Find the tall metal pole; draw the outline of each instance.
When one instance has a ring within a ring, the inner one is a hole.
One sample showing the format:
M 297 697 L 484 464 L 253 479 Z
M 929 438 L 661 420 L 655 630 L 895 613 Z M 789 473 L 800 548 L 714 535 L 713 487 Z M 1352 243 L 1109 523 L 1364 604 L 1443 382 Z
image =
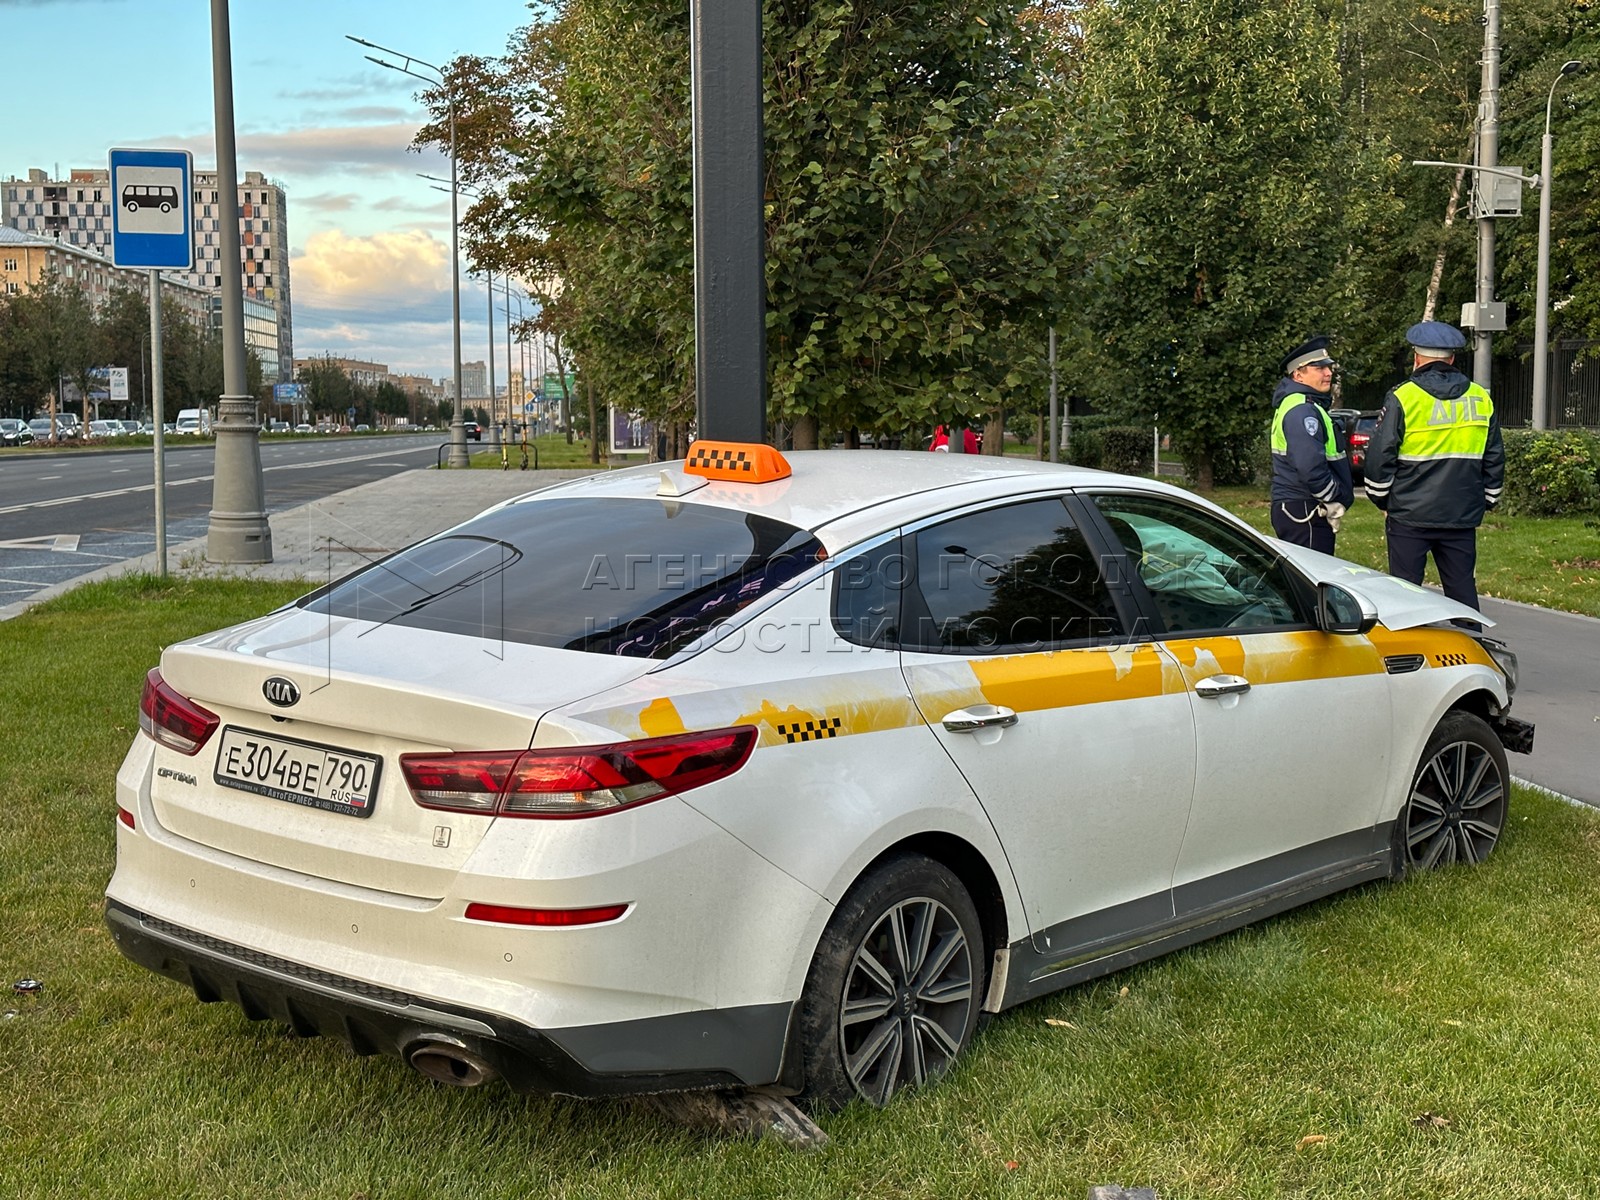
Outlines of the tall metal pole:
M 396 64 L 371 55 L 364 56 L 376 64 L 432 85 L 436 80 L 409 69 L 414 64 L 433 72 L 445 93 L 449 121 L 451 174 L 451 244 L 454 407 L 450 429 L 448 464 L 451 468 L 469 467 L 463 412 L 459 257 L 458 164 L 454 91 L 443 69 L 431 63 L 352 35 L 344 35 L 352 42 L 405 60 L 403 64 Z
M 450 130 L 451 186 L 451 218 L 452 314 L 455 403 L 451 429 L 449 463 L 451 468 L 464 468 L 470 465 L 467 450 L 463 408 L 460 297 L 459 235 L 459 199 L 455 109 L 453 95 L 446 83 Z
M 496 397 L 495 378 L 495 343 L 493 279 L 492 270 L 486 268 L 486 295 L 488 306 L 488 388 L 490 423 L 492 431 L 491 445 L 498 447 L 501 440 L 500 427 L 498 419 L 499 405 Z M 510 363 L 508 359 L 507 365 L 509 382 Z
M 1546 120 L 1541 144 L 1539 233 L 1538 250 L 1535 346 L 1532 406 L 1532 424 L 1535 429 L 1551 429 L 1548 396 L 1548 321 L 1553 159 L 1551 120 L 1554 93 L 1562 77 L 1582 68 L 1581 60 L 1570 60 L 1564 64 L 1551 86 L 1547 102 Z
M 1050 375 L 1049 390 L 1049 432 L 1050 444 L 1048 462 L 1059 463 L 1059 416 L 1057 361 L 1057 330 L 1053 324 L 1049 329 L 1048 354 Z
M 506 414 L 507 436 L 511 434 L 511 427 L 516 423 L 518 410 L 511 386 L 511 379 L 513 359 L 513 346 L 511 316 L 511 289 L 509 277 L 504 278 L 505 301 L 504 312 L 506 324 L 506 343 L 507 383 Z M 523 386 L 526 387 L 526 380 L 523 376 Z
M 168 574 L 164 456 L 164 383 L 162 353 L 162 307 L 159 270 L 151 269 L 149 273 L 149 299 L 151 352 L 146 380 L 151 389 L 152 403 L 156 548 L 159 576 L 164 577 Z
M 767 375 L 765 326 L 762 6 L 749 0 L 690 0 L 697 411 L 699 437 L 758 443 L 766 440 Z
M 264 563 L 273 561 L 271 533 L 265 510 L 256 403 L 247 388 L 243 324 L 237 168 L 232 92 L 231 49 L 228 0 L 211 0 L 213 77 L 221 253 L 221 297 L 224 385 L 215 426 L 214 486 L 207 540 L 207 560 L 218 563 Z
M 1495 268 L 1495 222 L 1492 205 L 1486 201 L 1494 194 L 1495 176 L 1481 171 L 1475 173 L 1476 186 L 1482 201 L 1480 207 L 1476 298 L 1481 321 L 1475 329 L 1474 380 L 1486 388 L 1492 384 L 1492 331 L 1483 327 L 1482 317 L 1494 300 Z M 1498 102 L 1500 51 L 1500 0 L 1484 0 L 1485 35 L 1482 68 L 1477 155 L 1477 166 L 1492 168 L 1498 166 Z

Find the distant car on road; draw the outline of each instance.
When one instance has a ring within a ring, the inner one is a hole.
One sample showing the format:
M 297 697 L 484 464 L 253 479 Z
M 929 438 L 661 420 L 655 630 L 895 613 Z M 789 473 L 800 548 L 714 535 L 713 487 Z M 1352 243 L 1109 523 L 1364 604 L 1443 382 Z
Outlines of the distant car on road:
M 463 421 L 463 427 L 465 431 L 465 435 L 469 440 L 482 441 L 482 427 L 475 421 Z
M 89 425 L 87 435 L 91 440 L 100 440 L 113 437 L 121 436 L 122 432 L 119 423 L 107 420 L 92 420 Z
M 30 444 L 35 440 L 34 434 L 27 424 L 19 419 L 7 418 L 0 420 L 0 445 L 7 446 L 14 446 Z
M 354 432 L 360 433 L 365 432 L 370 432 L 370 425 L 363 423 L 355 425 Z
M 75 426 L 64 422 L 58 417 L 55 422 L 53 434 L 51 418 L 41 417 L 29 421 L 28 426 L 34 436 L 35 440 L 46 441 L 53 439 L 59 441 L 76 439 L 77 431 Z

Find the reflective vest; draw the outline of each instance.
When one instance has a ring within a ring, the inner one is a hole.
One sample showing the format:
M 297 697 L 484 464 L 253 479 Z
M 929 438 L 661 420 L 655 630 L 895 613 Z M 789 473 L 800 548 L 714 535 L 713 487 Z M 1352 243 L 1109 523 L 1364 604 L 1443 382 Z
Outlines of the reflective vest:
M 1305 393 L 1291 393 L 1282 400 L 1273 417 L 1270 432 L 1270 449 L 1273 454 L 1284 455 L 1288 453 L 1287 439 L 1284 430 L 1284 418 L 1289 410 L 1304 403 L 1315 404 L 1323 426 L 1325 441 L 1325 456 L 1329 462 L 1342 460 L 1343 455 L 1338 448 L 1332 422 L 1327 413 L 1311 396 Z
M 1448 399 L 1434 396 L 1412 380 L 1394 388 L 1394 397 L 1401 404 L 1403 416 L 1403 435 L 1399 449 L 1400 462 L 1426 462 L 1444 459 L 1482 460 L 1485 452 L 1494 405 L 1489 393 L 1480 385 L 1473 382 L 1461 396 Z

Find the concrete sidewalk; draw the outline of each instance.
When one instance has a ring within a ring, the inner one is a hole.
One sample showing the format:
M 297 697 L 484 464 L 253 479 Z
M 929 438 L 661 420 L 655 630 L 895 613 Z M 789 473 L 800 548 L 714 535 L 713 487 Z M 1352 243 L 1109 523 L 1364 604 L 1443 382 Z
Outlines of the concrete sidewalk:
M 531 471 L 458 470 L 454 471 L 413 470 L 370 483 L 268 517 L 273 539 L 273 562 L 259 565 L 222 565 L 207 563 L 205 538 L 168 546 L 168 570 L 174 574 L 266 579 L 303 578 L 318 585 L 463 521 L 498 502 L 592 472 L 580 469 Z M 0 620 L 8 619 L 43 601 L 91 581 L 158 569 L 154 553 L 116 563 L 52 586 L 0 610 Z

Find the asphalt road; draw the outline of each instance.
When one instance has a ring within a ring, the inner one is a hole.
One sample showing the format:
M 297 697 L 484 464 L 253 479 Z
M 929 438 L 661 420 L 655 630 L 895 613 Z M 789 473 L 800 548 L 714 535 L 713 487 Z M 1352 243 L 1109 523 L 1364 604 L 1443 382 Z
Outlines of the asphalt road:
M 1506 642 L 1518 654 L 1520 679 L 1511 714 L 1537 726 L 1532 755 L 1510 755 L 1509 762 L 1514 775 L 1571 798 L 1600 807 L 1600 620 L 1535 607 L 1486 599 L 1482 603 L 1484 614 L 1498 623 L 1488 633 Z
M 0 452 L 0 607 L 24 599 L 47 586 L 155 550 L 154 452 L 143 449 L 126 451 Z M 267 512 L 275 514 L 401 471 L 433 464 L 444 436 L 438 433 L 262 442 L 261 455 Z M 209 443 L 189 445 L 170 437 L 165 462 L 168 548 L 206 534 L 212 498 L 214 447 Z

